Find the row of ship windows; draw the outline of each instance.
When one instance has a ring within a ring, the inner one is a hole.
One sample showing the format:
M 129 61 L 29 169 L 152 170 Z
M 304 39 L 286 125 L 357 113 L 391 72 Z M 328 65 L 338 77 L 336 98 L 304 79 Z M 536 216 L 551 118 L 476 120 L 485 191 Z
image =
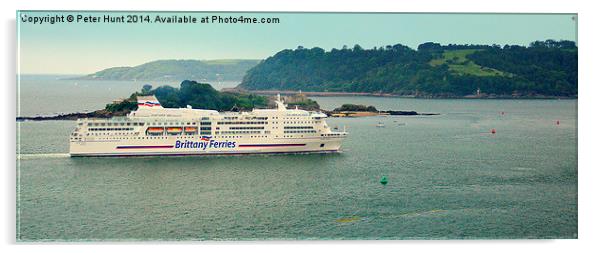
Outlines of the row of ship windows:
M 146 135 L 153 136 L 162 136 L 165 134 L 162 132 L 147 132 Z M 174 132 L 172 133 L 167 133 L 167 135 L 173 136 L 177 136 L 182 135 L 182 132 Z M 200 135 L 211 135 L 211 131 L 202 131 L 201 130 Z M 195 132 L 184 132 L 184 135 L 194 135 L 197 133 Z
M 232 134 L 259 134 L 262 132 L 260 131 L 222 131 L 219 133 L 224 134 L 229 134 L 227 135 Z
M 268 122 L 266 121 L 226 121 L 222 122 L 219 122 L 216 124 L 221 125 L 233 125 L 250 124 L 268 124 Z
M 284 124 L 311 124 L 312 122 L 312 121 L 285 121 Z M 314 122 L 313 123 L 317 124 L 320 122 L 318 121 L 313 121 Z
M 105 138 L 97 138 L 94 140 L 127 140 L 132 139 L 132 140 L 153 139 L 168 139 L 168 137 L 160 136 L 148 136 L 144 137 L 125 137 L 117 138 L 113 137 Z M 268 138 L 268 136 L 262 135 L 259 135 L 255 136 L 215 136 L 216 138 L 225 139 L 244 138 L 242 137 L 251 138 Z M 192 136 L 183 136 L 185 137 L 180 137 L 178 138 L 189 139 L 195 139 L 198 137 Z M 83 140 L 82 138 L 74 137 L 72 137 L 71 140 Z
M 88 128 L 89 131 L 132 131 L 135 129 L 133 128 Z M 211 130 L 211 127 L 200 127 L 197 129 L 204 130 Z M 263 129 L 262 127 L 261 129 Z
M 216 123 L 219 125 L 255 125 L 259 124 L 260 125 L 270 123 L 267 121 L 221 121 Z M 285 121 L 284 124 L 309 124 L 313 123 L 317 124 L 320 122 L 318 121 Z M 278 122 L 273 122 L 274 125 Z
M 302 119 L 299 117 L 285 117 L 282 119 Z M 292 115 L 295 116 L 303 116 L 308 117 L 307 115 Z M 271 117 L 271 119 L 279 119 L 279 117 Z M 263 119 L 268 119 L 268 117 L 264 117 Z M 257 119 L 261 119 L 263 118 L 257 117 Z M 226 120 L 229 117 L 225 117 Z M 236 119 L 236 117 L 232 118 L 235 119 Z
M 225 117 L 222 119 L 229 120 L 237 120 L 240 118 L 236 117 Z M 251 119 L 262 120 L 266 120 L 269 118 L 267 117 L 253 117 Z M 284 117 L 284 119 L 301 119 L 298 117 Z M 279 119 L 279 117 L 272 116 L 271 119 Z M 302 116 L 304 115 L 300 115 L 298 116 Z
M 116 137 L 102 138 L 96 138 L 96 140 L 127 140 L 131 139 L 134 140 L 139 139 L 137 140 L 146 139 L 167 139 L 170 137 L 160 136 L 147 136 L 143 137 L 122 137 L 114 138 Z M 223 139 L 238 138 L 244 138 L 242 137 L 251 138 L 268 138 L 268 136 L 263 135 L 245 136 L 227 135 L 223 136 L 219 135 L 214 137 Z M 194 136 L 190 135 L 190 136 L 177 137 L 180 138 L 191 139 L 195 139 L 198 137 Z M 289 135 L 285 135 L 282 137 L 287 138 L 293 138 L 298 137 L 300 136 Z M 84 140 L 80 137 L 72 137 L 71 140 L 79 140 L 77 141 Z M 338 134 L 323 134 L 320 136 L 338 136 Z M 302 134 L 300 137 L 304 137 Z M 279 136 L 274 136 L 277 137 Z
M 267 117 L 252 117 L 249 119 L 254 120 L 266 120 L 269 118 Z M 240 118 L 236 117 L 223 117 L 224 120 L 237 120 Z M 272 118 L 274 118 L 273 116 Z
M 185 125 L 196 125 L 198 122 L 151 122 L 147 123 L 143 122 L 104 122 L 100 123 L 96 122 L 97 123 L 88 123 L 87 126 L 143 126 L 147 125 L 151 126 L 174 125 L 178 126 Z M 225 121 L 221 122 L 218 122 L 218 125 L 243 124 L 268 124 L 268 121 Z M 312 121 L 286 121 L 285 120 L 284 124 L 297 124 L 312 123 Z M 212 125 L 211 121 L 202 121 L 198 124 L 203 125 Z M 267 119 L 267 117 L 259 117 L 255 119 Z M 313 121 L 315 123 L 319 123 L 319 121 Z M 229 119 L 226 116 L 225 119 Z M 289 119 L 295 119 L 294 117 Z
M 234 134 L 261 134 L 261 131 L 222 131 L 220 132 L 216 132 L 216 134 L 225 134 L 229 135 Z M 115 135 L 125 135 L 123 136 L 134 135 L 131 133 L 115 133 L 111 134 L 107 133 L 87 133 L 86 136 L 90 136 Z M 283 133 L 288 134 L 311 133 L 316 133 L 316 130 L 287 130 Z M 148 136 L 164 136 L 164 134 L 160 133 L 147 133 Z M 201 131 L 199 135 L 212 135 L 210 131 Z M 173 136 L 177 136 L 182 135 L 181 133 L 169 133 L 166 135 Z M 321 136 L 336 136 L 339 134 L 321 134 Z M 182 133 L 187 136 L 192 136 L 196 135 L 196 133 Z M 270 132 L 266 130 L 265 134 L 270 134 Z
M 135 129 L 133 128 L 90 128 L 87 130 L 92 131 L 132 131 Z
M 119 135 L 128 136 L 135 135 L 137 134 L 131 133 L 110 133 L 112 134 L 106 133 L 86 133 L 86 136 L 98 136 L 107 135 L 114 136 Z
M 267 117 L 253 117 L 250 119 L 266 120 L 269 118 Z M 229 120 L 236 120 L 239 118 L 237 117 L 225 117 L 222 119 Z M 285 117 L 282 119 L 300 119 L 300 117 Z M 279 117 L 274 116 L 270 118 L 273 119 L 279 119 Z M 303 115 L 297 115 L 300 116 L 305 116 Z
M 216 135 L 223 134 L 261 134 L 261 131 L 216 131 Z M 136 133 L 104 133 L 88 133 L 85 135 L 90 136 L 113 135 L 132 135 Z M 284 132 L 285 134 L 302 133 L 317 133 L 317 130 L 285 130 Z M 169 132 L 166 134 L 170 136 L 185 135 L 196 135 L 198 132 L 175 132 L 171 133 Z M 162 136 L 166 133 L 162 132 L 155 133 L 153 132 L 147 132 L 146 135 L 153 136 Z M 211 131 L 200 131 L 200 135 L 212 135 Z M 322 136 L 332 136 L 338 134 L 322 134 Z M 265 131 L 264 134 L 270 134 L 270 131 Z
M 181 127 L 185 125 L 196 125 L 197 122 L 174 122 L 156 122 L 152 123 L 148 123 L 147 125 L 152 126 L 166 126 Z M 200 123 L 199 121 L 199 125 L 211 125 L 211 122 L 209 121 L 204 121 L 206 122 L 201 121 Z
M 89 131 L 132 131 L 135 129 L 133 128 L 88 128 Z M 229 130 L 261 130 L 266 129 L 263 127 L 229 127 Z M 313 129 L 313 127 L 311 126 L 285 126 L 284 129 Z M 209 127 L 199 127 L 198 130 L 199 128 L 202 132 L 204 130 L 209 131 L 213 128 Z M 272 129 L 278 129 L 278 127 L 272 127 Z M 217 126 L 216 130 L 220 130 L 219 126 L 218 128 Z
M 169 126 L 176 125 L 174 126 L 191 125 L 195 125 L 198 123 L 194 122 L 185 122 L 187 123 L 181 122 L 153 122 L 149 123 L 139 122 L 116 122 L 114 123 L 109 122 L 105 123 L 89 123 L 86 125 L 91 126 L 142 126 L 146 125 L 153 126 Z M 201 122 L 198 124 L 203 125 L 211 125 L 211 124 L 211 121 Z
M 284 129 L 313 129 L 313 126 L 284 126 Z
M 240 136 L 222 135 L 216 135 L 213 137 L 222 139 L 233 138 L 244 138 L 242 137 L 249 138 L 268 138 L 268 136 L 267 135 L 249 136 Z M 188 135 L 186 136 L 179 137 L 177 138 L 190 139 L 195 139 L 200 137 L 192 135 Z M 157 139 L 155 138 L 163 139 L 167 139 L 167 137 L 159 137 L 155 136 L 157 137 L 151 137 L 151 139 Z M 137 137 L 139 138 L 134 137 L 133 139 L 148 139 L 148 137 Z
M 157 130 L 157 131 L 162 129 L 162 131 L 165 131 L 166 128 L 169 131 L 179 131 L 181 132 L 183 128 L 181 127 L 166 127 L 168 128 L 162 127 L 150 127 L 152 128 L 147 128 L 147 131 L 152 131 Z M 209 127 L 185 127 L 187 132 L 189 129 L 193 129 L 195 132 L 197 129 L 204 130 L 209 130 L 209 131 L 213 128 Z
M 284 132 L 285 134 L 296 133 L 316 133 L 316 130 L 285 130 Z
M 247 120 L 268 120 L 268 117 L 254 117 L 248 118 L 230 117 L 224 117 L 221 119 L 226 120 Z M 285 117 L 282 119 L 289 120 L 298 120 L 304 118 L 302 117 Z M 279 117 L 272 116 L 271 119 L 279 119 Z M 305 116 L 306 119 L 309 116 Z M 302 116 L 304 115 L 299 115 Z
M 251 130 L 260 129 L 264 129 L 264 127 L 229 127 L 229 130 Z
M 217 138 L 226 139 L 230 139 L 247 138 L 268 138 L 268 136 L 216 136 Z
M 146 124 L 142 122 L 126 122 L 112 123 L 108 122 L 110 123 L 89 123 L 86 125 L 91 126 L 142 126 Z

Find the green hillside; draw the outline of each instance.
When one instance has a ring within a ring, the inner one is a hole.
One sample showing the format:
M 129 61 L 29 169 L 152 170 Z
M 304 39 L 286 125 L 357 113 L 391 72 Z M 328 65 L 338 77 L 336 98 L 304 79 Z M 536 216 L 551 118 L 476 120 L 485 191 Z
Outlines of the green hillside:
M 176 81 L 187 80 L 210 81 L 220 80 L 227 81 L 238 81 L 242 79 L 247 70 L 258 64 L 259 60 L 223 59 L 225 60 L 210 60 L 206 61 L 194 60 L 160 60 L 147 63 L 132 67 L 116 67 L 103 70 L 75 79 L 98 80 L 145 80 L 154 81 L 167 80 Z
M 445 64 L 449 67 L 449 70 L 455 74 L 465 75 L 484 76 L 511 76 L 512 74 L 501 71 L 491 68 L 481 66 L 466 58 L 466 56 L 472 54 L 477 51 L 482 51 L 482 49 L 460 49 L 458 50 L 445 50 L 441 58 L 432 59 L 429 63 L 433 67 Z
M 283 50 L 264 60 L 247 72 L 238 88 L 252 90 L 286 90 L 382 93 L 430 97 L 459 97 L 473 95 L 479 90 L 483 96 L 509 96 L 518 97 L 551 96 L 572 97 L 577 96 L 577 59 L 578 51 L 575 43 L 571 41 L 561 41 L 547 40 L 533 42 L 529 46 L 507 45 L 442 45 L 432 42 L 422 43 L 416 50 L 400 44 L 369 49 L 356 45 L 352 48 L 333 49 L 329 51 L 316 47 L 310 49 L 301 47 Z

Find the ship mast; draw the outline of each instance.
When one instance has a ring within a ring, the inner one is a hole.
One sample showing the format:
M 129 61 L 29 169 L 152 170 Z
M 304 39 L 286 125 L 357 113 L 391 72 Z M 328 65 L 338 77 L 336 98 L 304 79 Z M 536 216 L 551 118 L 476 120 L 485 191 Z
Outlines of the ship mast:
M 277 108 L 277 110 L 281 111 L 282 110 L 286 110 L 286 106 L 281 99 L 281 97 L 279 93 L 278 92 L 276 99 L 275 104 L 276 102 Z

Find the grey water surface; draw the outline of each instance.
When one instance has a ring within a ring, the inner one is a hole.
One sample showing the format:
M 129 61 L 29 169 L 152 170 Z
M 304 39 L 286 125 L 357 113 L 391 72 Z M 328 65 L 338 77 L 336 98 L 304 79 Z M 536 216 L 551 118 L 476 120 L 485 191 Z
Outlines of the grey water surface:
M 485 239 L 508 238 L 577 238 L 577 100 L 489 100 L 384 98 L 374 97 L 315 97 L 323 108 L 332 109 L 344 103 L 373 105 L 382 110 L 407 110 L 441 113 L 437 116 L 401 116 L 327 119 L 330 125 L 348 129 L 349 136 L 344 142 L 342 152 L 332 154 L 265 155 L 198 157 L 91 158 L 68 158 L 68 135 L 74 127 L 74 121 L 18 122 L 17 236 L 19 241 L 172 240 L 263 240 L 286 239 Z M 22 116 L 101 108 L 115 98 L 127 96 L 146 82 L 70 81 L 46 78 L 21 82 L 20 103 Z M 389 183 L 383 186 L 379 181 L 384 175 Z M 377 122 L 384 122 L 385 128 L 376 128 Z

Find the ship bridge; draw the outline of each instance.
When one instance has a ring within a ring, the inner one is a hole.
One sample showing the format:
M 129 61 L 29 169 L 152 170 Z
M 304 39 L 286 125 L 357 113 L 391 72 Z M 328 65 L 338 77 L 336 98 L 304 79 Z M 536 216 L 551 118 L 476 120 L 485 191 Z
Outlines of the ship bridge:
M 219 115 L 218 111 L 214 110 L 193 109 L 189 106 L 186 108 L 163 108 L 162 106 L 155 96 L 137 96 L 138 104 L 138 110 L 131 112 L 128 116 L 132 118 L 175 118 L 173 119 L 179 118 L 196 119 L 196 118 L 213 116 L 215 115 Z

